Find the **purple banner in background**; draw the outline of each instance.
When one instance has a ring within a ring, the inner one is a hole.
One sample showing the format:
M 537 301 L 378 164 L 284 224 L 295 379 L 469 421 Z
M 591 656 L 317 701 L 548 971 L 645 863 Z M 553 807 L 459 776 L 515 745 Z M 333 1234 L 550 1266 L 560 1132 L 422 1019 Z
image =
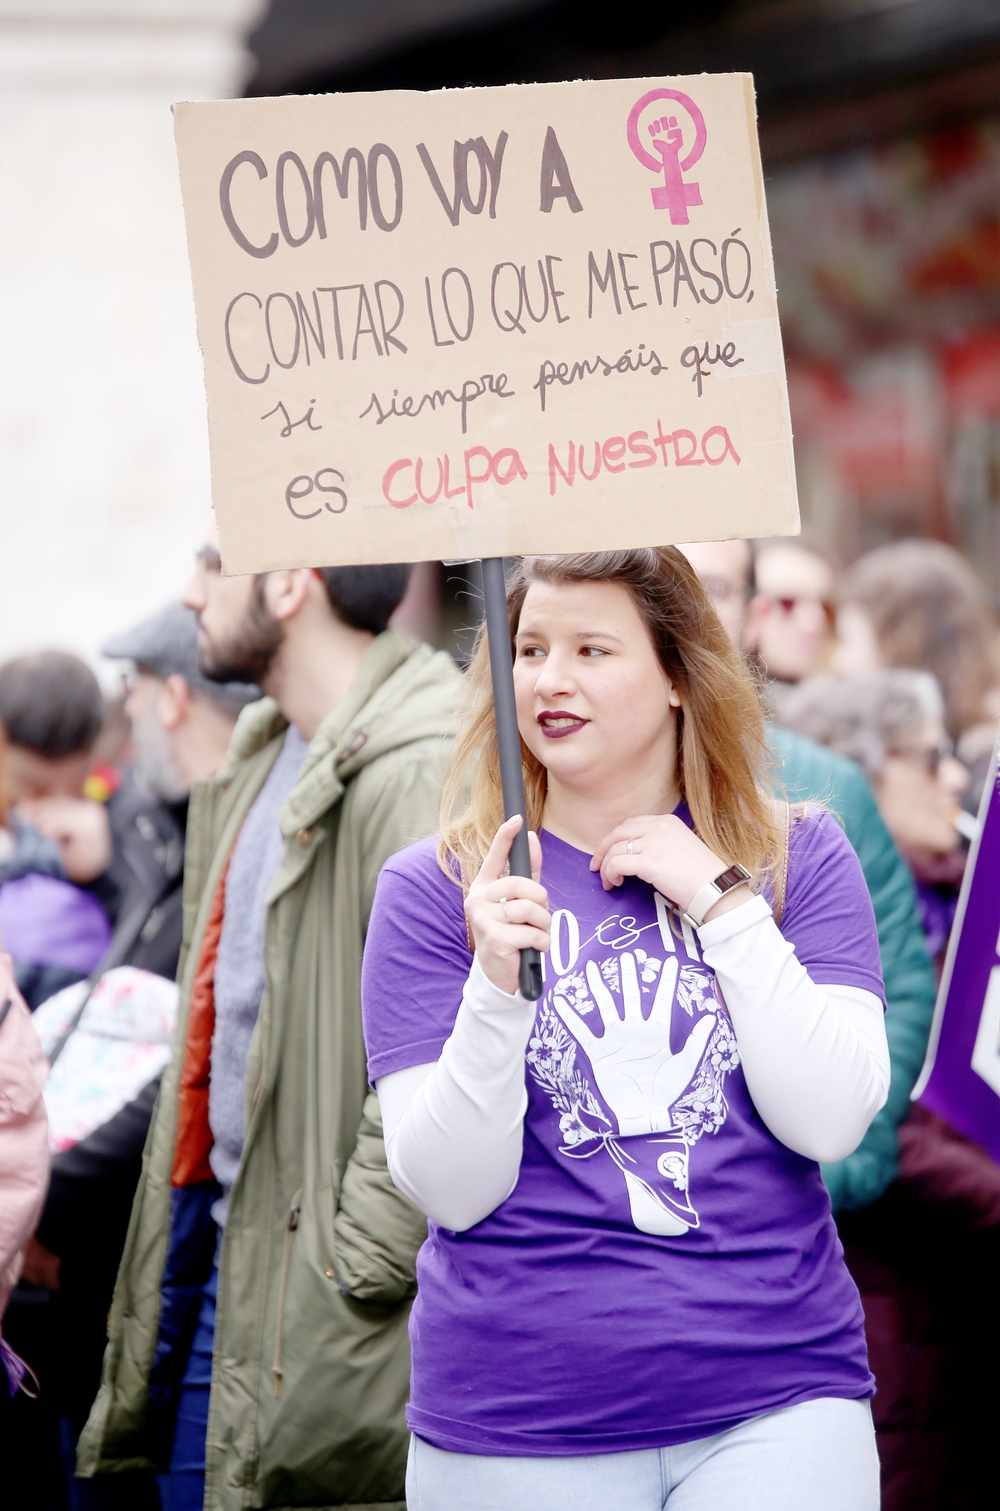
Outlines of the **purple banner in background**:
M 996 748 L 979 812 L 980 831 L 970 854 L 942 978 L 926 1061 L 912 1096 L 1000 1161 L 1000 793 Z

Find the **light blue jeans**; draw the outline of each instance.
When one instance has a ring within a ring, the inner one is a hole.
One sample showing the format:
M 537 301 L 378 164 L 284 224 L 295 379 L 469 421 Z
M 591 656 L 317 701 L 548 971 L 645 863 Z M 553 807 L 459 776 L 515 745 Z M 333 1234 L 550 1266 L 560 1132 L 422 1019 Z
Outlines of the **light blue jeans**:
M 823 1398 L 769 1413 L 717 1435 L 674 1447 L 587 1456 L 541 1458 L 484 1456 L 441 1451 L 412 1435 L 406 1481 L 407 1511 L 602 1511 L 879 1511 L 879 1468 L 869 1402 Z

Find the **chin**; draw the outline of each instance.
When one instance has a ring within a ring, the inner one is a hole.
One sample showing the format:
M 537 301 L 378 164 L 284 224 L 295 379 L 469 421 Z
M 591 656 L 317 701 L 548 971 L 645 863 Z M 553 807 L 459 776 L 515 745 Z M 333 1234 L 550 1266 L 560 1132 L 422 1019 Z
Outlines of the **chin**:
M 573 753 L 561 750 L 557 746 L 556 750 L 546 750 L 538 754 L 538 759 L 550 775 L 568 784 L 585 784 L 588 780 L 597 780 L 599 774 L 585 752 L 581 752 L 574 758 Z

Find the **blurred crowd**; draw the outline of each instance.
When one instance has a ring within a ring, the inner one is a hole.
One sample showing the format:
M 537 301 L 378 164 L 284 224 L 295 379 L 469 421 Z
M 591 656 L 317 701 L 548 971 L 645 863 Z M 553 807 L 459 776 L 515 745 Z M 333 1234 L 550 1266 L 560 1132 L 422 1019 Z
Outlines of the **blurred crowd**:
M 864 1301 L 886 1507 L 979 1507 L 990 1495 L 991 1445 L 1000 1395 L 991 1364 L 1000 1336 L 992 1294 L 1000 1251 L 1000 1170 L 982 1151 L 909 1099 L 925 1053 L 940 976 L 1000 717 L 1000 641 L 994 613 L 969 563 L 947 544 L 914 539 L 881 546 L 841 574 L 819 548 L 800 538 L 685 546 L 725 626 L 759 676 L 768 714 L 775 789 L 794 802 L 820 801 L 837 813 L 861 861 L 875 906 L 886 986 L 892 1073 L 890 1099 L 854 1156 L 824 1171 L 850 1266 Z M 74 1478 L 75 1446 L 98 1388 L 108 1312 L 153 1104 L 167 1057 L 177 1006 L 176 976 L 182 940 L 185 831 L 190 789 L 221 769 L 238 715 L 260 694 L 252 684 L 209 681 L 198 666 L 197 615 L 179 601 L 107 644 L 104 655 L 123 671 L 123 695 L 105 698 L 91 669 L 72 655 L 53 649 L 0 665 L 0 936 L 51 1068 L 44 1091 L 52 1177 L 25 1203 L 30 1231 L 16 1278 L 22 1234 L 0 1229 L 0 1302 L 11 1292 L 3 1324 L 12 1394 L 0 1413 L 4 1463 L 31 1462 L 33 1474 L 17 1505 L 60 1508 L 158 1505 L 153 1478 L 126 1474 L 98 1482 Z
M 893 1063 L 889 1101 L 844 1169 L 824 1170 L 850 1267 L 863 1297 L 871 1365 L 879 1386 L 873 1405 L 883 1477 L 883 1503 L 887 1508 L 976 1507 L 992 1504 L 996 1493 L 986 1444 L 1000 1400 L 988 1363 L 1000 1339 L 995 1310 L 986 1304 L 1000 1258 L 1000 1169 L 987 1154 L 909 1098 L 926 1051 L 936 985 L 940 979 L 1000 718 L 1000 650 L 996 618 L 974 570 L 955 549 L 939 542 L 911 538 L 876 548 L 840 575 L 824 553 L 802 538 L 686 547 L 731 635 L 760 670 L 780 783 L 789 797 L 820 799 L 838 813 L 861 860 L 875 907 L 888 1003 L 886 1026 Z M 859 826 L 857 808 L 843 791 L 843 761 L 864 779 L 878 809 Z M 824 778 L 806 754 L 811 741 L 840 762 Z M 879 828 L 888 843 L 873 857 Z
M 3 1419 L 5 1459 L 26 1466 L 25 1506 L 156 1505 L 152 1485 L 91 1495 L 74 1474 L 75 1443 L 98 1389 L 108 1314 L 150 1117 L 168 1054 L 177 1008 L 176 974 L 181 947 L 185 835 L 189 790 L 221 767 L 240 710 L 260 695 L 254 686 L 212 683 L 198 669 L 197 616 L 179 601 L 105 646 L 105 653 L 123 672 L 121 694 L 105 697 L 92 670 L 73 654 L 51 650 L 8 661 L 0 670 L 0 938 L 52 1069 L 46 1087 L 52 1177 L 3 1323 L 7 1341 L 30 1371 Z

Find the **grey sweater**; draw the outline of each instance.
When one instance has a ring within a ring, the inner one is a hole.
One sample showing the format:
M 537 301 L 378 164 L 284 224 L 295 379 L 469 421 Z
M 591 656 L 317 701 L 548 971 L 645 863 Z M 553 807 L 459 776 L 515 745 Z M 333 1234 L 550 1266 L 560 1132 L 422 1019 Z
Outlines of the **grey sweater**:
M 309 744 L 290 726 L 281 752 L 243 824 L 233 852 L 225 884 L 224 915 L 215 972 L 215 1025 L 212 1044 L 209 1096 L 209 1123 L 215 1141 L 209 1157 L 212 1170 L 224 1191 L 211 1213 L 221 1228 L 225 1225 L 231 1190 L 243 1151 L 246 1069 L 249 1049 L 265 985 L 264 942 L 268 892 L 283 852 L 284 841 L 278 818 L 279 808 L 294 786 Z

